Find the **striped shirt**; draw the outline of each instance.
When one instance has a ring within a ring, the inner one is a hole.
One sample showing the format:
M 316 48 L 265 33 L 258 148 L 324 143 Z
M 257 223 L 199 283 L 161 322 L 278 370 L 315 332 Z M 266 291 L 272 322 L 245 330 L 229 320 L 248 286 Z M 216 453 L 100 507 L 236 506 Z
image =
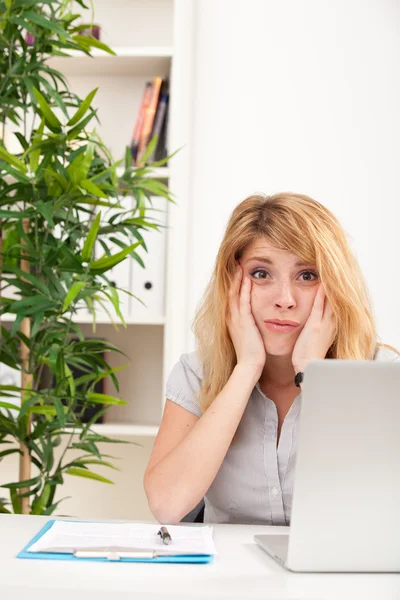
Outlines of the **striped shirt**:
M 278 422 L 278 414 L 274 402 L 264 395 L 257 383 L 252 392 L 236 432 L 235 443 L 230 446 L 218 472 L 204 498 L 205 503 L 204 522 L 279 525 L 290 525 L 294 472 L 299 429 L 299 417 L 301 406 L 301 393 L 297 395 L 282 425 L 278 447 L 276 446 Z M 202 370 L 196 352 L 181 355 L 179 362 L 173 367 L 167 382 L 166 397 L 201 418 L 202 413 L 198 403 L 198 395 L 201 385 Z M 400 360 L 400 356 L 387 348 L 380 346 L 375 360 Z

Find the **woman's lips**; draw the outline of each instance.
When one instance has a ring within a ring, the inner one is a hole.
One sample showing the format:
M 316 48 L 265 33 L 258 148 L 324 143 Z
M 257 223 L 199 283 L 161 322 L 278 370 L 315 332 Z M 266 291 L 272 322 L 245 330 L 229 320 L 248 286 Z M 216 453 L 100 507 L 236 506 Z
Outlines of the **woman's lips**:
M 300 325 L 297 324 L 290 325 L 284 324 L 284 325 L 273 322 L 264 321 L 265 325 L 268 330 L 281 333 L 292 332 Z

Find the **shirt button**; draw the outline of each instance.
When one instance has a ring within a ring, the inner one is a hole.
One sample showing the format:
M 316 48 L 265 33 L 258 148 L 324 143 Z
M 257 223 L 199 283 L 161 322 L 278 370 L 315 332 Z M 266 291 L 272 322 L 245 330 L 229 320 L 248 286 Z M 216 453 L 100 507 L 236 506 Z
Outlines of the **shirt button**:
M 277 488 L 275 487 L 274 486 L 271 490 L 271 495 L 274 497 L 278 496 L 279 492 Z

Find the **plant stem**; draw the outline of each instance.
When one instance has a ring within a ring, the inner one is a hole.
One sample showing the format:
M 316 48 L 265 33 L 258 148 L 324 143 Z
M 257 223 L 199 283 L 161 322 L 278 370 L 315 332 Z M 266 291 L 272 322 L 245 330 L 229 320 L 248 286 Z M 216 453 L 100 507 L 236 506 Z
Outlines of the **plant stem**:
M 21 376 L 21 407 L 23 403 L 25 392 L 32 389 L 32 375 L 29 368 L 29 358 L 30 352 L 25 343 L 21 339 L 20 348 L 20 352 L 22 369 Z M 28 446 L 22 440 L 20 446 L 21 454 L 19 467 L 20 465 L 19 473 L 20 481 L 24 481 L 31 478 L 31 458 Z M 20 331 L 28 338 L 30 338 L 30 317 L 25 317 L 22 321 Z M 21 496 L 21 508 L 22 514 L 29 514 L 30 509 L 28 496 Z M 21 270 L 26 273 L 29 273 L 30 263 L 26 259 L 21 259 Z M 27 423 L 26 436 L 29 436 L 31 432 L 32 420 L 31 413 L 27 418 Z M 26 236 L 29 232 L 29 219 L 23 219 L 23 229 Z M 24 488 L 19 492 L 22 494 L 26 493 L 28 490 Z M 21 244 L 26 245 L 25 241 L 22 237 Z

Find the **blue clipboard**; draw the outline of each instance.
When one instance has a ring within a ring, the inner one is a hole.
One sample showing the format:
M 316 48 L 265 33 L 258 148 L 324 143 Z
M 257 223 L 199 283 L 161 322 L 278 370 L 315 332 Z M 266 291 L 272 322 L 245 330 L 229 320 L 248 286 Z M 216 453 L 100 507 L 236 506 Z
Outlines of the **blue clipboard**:
M 105 557 L 97 558 L 77 558 L 73 554 L 61 553 L 29 552 L 29 548 L 43 536 L 53 525 L 57 521 L 53 519 L 48 521 L 42 528 L 17 555 L 17 558 L 28 559 L 57 560 L 102 562 L 138 562 L 161 563 L 209 563 L 213 561 L 214 555 L 180 555 L 162 556 L 154 558 L 123 558 L 112 560 Z

